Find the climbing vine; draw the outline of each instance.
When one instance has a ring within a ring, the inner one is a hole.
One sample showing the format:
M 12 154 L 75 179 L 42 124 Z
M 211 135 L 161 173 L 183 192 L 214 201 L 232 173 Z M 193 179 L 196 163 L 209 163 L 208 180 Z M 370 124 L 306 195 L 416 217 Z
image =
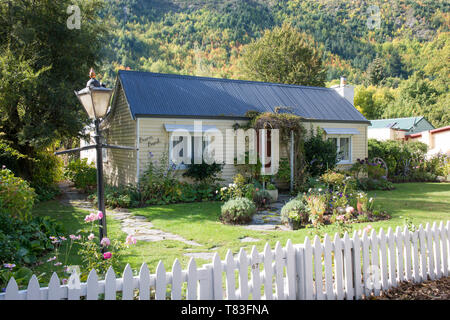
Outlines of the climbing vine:
M 291 132 L 294 132 L 294 186 L 296 189 L 304 183 L 306 166 L 305 168 L 304 145 L 304 139 L 306 131 L 302 124 L 302 117 L 289 113 L 290 109 L 286 107 L 275 107 L 275 113 L 269 112 L 262 113 L 255 111 L 249 111 L 245 114 L 250 119 L 248 123 L 241 125 L 236 124 L 234 129 L 242 129 L 246 130 L 252 128 L 257 130 L 264 129 L 279 129 L 280 145 L 280 158 L 285 154 L 287 157 L 287 162 L 290 163 L 291 158 L 290 150 Z M 278 178 L 282 178 L 285 182 L 290 182 L 290 176 L 288 179 L 284 173 L 283 177 L 278 175 Z

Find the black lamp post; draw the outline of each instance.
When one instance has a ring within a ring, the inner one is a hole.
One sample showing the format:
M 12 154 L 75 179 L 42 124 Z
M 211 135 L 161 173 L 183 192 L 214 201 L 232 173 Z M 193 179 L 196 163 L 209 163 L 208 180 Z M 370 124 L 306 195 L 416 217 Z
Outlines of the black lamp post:
M 100 225 L 99 232 L 99 236 L 100 240 L 107 236 L 106 215 L 105 209 L 104 194 L 103 171 L 102 142 L 100 132 L 100 119 L 106 116 L 112 92 L 112 89 L 107 88 L 96 79 L 96 74 L 92 68 L 90 71 L 90 79 L 87 83 L 85 88 L 79 91 L 75 91 L 75 94 L 92 120 L 93 118 L 95 125 L 95 136 L 94 136 L 96 152 L 97 182 L 97 194 L 98 210 L 103 213 L 103 217 L 99 221 Z
M 63 154 L 92 149 L 96 149 L 97 186 L 97 194 L 98 210 L 103 213 L 103 217 L 99 221 L 99 234 L 100 240 L 107 236 L 106 214 L 104 196 L 103 165 L 102 148 L 109 148 L 127 150 L 137 150 L 136 148 L 123 146 L 118 146 L 103 144 L 101 140 L 100 124 L 102 119 L 104 119 L 107 113 L 109 103 L 113 90 L 108 88 L 97 80 L 94 70 L 91 68 L 90 75 L 90 79 L 87 83 L 86 88 L 79 91 L 75 91 L 75 94 L 92 120 L 94 120 L 95 126 L 95 145 L 93 145 L 57 152 L 55 154 Z

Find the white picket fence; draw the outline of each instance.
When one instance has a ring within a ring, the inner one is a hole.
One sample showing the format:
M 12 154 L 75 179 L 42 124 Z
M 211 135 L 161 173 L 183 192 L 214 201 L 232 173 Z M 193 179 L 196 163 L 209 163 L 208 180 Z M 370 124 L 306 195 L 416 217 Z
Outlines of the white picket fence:
M 147 300 L 151 299 L 224 300 L 270 299 L 307 300 L 316 299 L 341 300 L 359 299 L 370 294 L 379 295 L 381 290 L 396 286 L 402 281 L 410 280 L 416 282 L 437 279 L 448 275 L 450 262 L 450 221 L 445 225 L 441 222 L 438 227 L 435 222 L 431 228 L 428 223 L 424 229 L 421 224 L 415 232 L 404 229 L 397 228 L 395 233 L 389 228 L 387 234 L 381 229 L 377 235 L 373 229 L 370 235 L 365 232 L 359 237 L 356 230 L 351 238 L 347 233 L 342 239 L 335 235 L 333 242 L 327 234 L 322 242 L 316 236 L 312 244 L 307 237 L 303 244 L 293 245 L 289 239 L 284 249 L 278 241 L 273 251 L 267 243 L 262 254 L 254 246 L 249 256 L 243 248 L 235 257 L 229 250 L 223 262 L 216 253 L 211 263 L 197 269 L 195 260 L 191 259 L 186 270 L 182 270 L 180 262 L 176 259 L 170 272 L 166 271 L 164 264 L 160 260 L 155 274 L 151 274 L 145 262 L 140 268 L 139 275 L 134 276 L 131 267 L 127 265 L 121 278 L 117 279 L 114 271 L 110 268 L 104 280 L 99 280 L 95 270 L 91 271 L 86 282 L 77 288 L 61 285 L 58 277 L 54 272 L 47 287 L 41 288 L 36 276 L 32 277 L 26 290 L 19 290 L 13 277 L 9 282 L 5 292 L 0 294 L 0 300 L 33 299 L 55 300 L 63 299 L 76 300 L 80 299 L 95 300 L 99 299 L 114 300 L 119 298 L 124 300 L 137 299 Z

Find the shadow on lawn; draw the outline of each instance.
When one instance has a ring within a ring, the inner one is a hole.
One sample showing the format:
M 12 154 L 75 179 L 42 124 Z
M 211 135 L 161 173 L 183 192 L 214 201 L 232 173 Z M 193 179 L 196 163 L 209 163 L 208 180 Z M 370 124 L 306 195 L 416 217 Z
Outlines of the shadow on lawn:
M 67 235 L 71 234 L 75 234 L 76 232 L 84 227 L 84 218 L 87 213 L 88 212 L 74 207 L 70 205 L 65 205 L 56 200 L 37 204 L 33 209 L 32 214 L 35 216 L 47 216 L 59 222 L 63 225 L 64 230 Z

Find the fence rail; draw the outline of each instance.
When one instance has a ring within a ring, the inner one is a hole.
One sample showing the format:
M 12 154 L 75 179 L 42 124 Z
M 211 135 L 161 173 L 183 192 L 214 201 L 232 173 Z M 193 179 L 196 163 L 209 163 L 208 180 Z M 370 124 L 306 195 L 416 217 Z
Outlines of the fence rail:
M 444 223 L 422 226 L 413 232 L 407 229 L 396 228 L 395 233 L 390 227 L 386 234 L 381 228 L 378 234 L 373 230 L 369 235 L 365 230 L 360 238 L 356 230 L 351 237 L 346 233 L 342 239 L 336 234 L 333 240 L 326 234 L 323 241 L 316 236 L 312 242 L 306 237 L 304 243 L 293 245 L 289 239 L 283 248 L 278 241 L 273 251 L 266 242 L 263 252 L 259 252 L 254 245 L 249 255 L 242 247 L 235 257 L 229 249 L 223 261 L 216 252 L 211 263 L 198 268 L 194 259 L 190 260 L 186 270 L 182 270 L 180 262 L 176 259 L 173 264 L 171 271 L 167 272 L 161 260 L 154 274 L 150 273 L 148 266 L 144 263 L 141 267 L 138 275 L 134 277 L 130 265 L 126 266 L 121 278 L 117 278 L 113 268 L 109 269 L 104 279 L 100 281 L 95 270 L 91 271 L 86 282 L 77 286 L 61 285 L 59 277 L 54 272 L 47 287 L 41 288 L 36 275 L 32 276 L 26 290 L 19 290 L 15 279 L 11 278 L 4 293 L 0 293 L 0 300 L 58 300 L 62 299 L 75 300 L 83 299 L 92 300 L 102 299 L 109 300 L 121 299 L 126 300 L 136 299 L 147 300 L 151 299 L 224 300 L 270 299 L 289 300 L 344 300 L 360 299 L 370 294 L 379 295 L 381 291 L 397 286 L 402 281 L 420 282 L 448 276 L 450 263 L 450 220 L 444 227 Z

